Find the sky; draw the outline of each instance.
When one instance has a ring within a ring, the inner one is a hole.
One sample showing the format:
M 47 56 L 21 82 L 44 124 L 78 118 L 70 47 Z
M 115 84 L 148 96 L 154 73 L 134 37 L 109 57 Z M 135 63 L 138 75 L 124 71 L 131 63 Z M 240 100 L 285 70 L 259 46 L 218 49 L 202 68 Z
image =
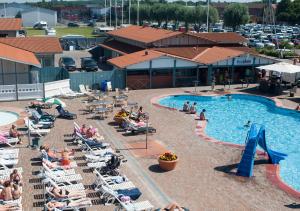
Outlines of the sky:
M 33 2 L 42 1 L 40 0 L 0 0 L 0 3 L 8 3 L 15 2 L 20 3 L 29 2 Z M 221 2 L 225 1 L 228 2 L 245 2 L 258 1 L 256 0 L 220 0 Z M 214 2 L 218 2 L 219 0 L 212 0 Z M 197 0 L 191 0 L 194 1 L 199 1 Z M 168 0 L 171 1 L 173 0 Z M 201 0 L 204 1 L 206 0 Z M 47 0 L 49 1 L 51 0 Z

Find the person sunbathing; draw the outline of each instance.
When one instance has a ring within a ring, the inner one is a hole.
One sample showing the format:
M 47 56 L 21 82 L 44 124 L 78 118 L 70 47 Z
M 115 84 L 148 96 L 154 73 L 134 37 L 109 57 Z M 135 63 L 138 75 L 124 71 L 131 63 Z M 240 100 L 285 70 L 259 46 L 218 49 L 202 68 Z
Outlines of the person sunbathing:
M 65 165 L 66 166 L 58 165 L 61 163 L 51 162 L 49 160 L 43 159 L 43 162 L 48 168 L 53 169 L 68 169 L 73 168 L 69 165 L 67 166 Z
M 86 135 L 87 129 L 86 125 L 84 123 L 80 129 L 80 133 L 83 135 Z
M 0 211 L 11 211 L 16 210 L 14 211 L 20 210 L 20 207 L 18 205 L 14 204 L 1 204 L 0 207 Z
M 164 208 L 162 209 L 158 209 L 154 211 L 189 211 L 189 209 L 179 206 L 178 204 L 174 202 L 175 203 L 172 203 L 168 205 Z
M 22 193 L 21 188 L 20 189 L 19 185 L 15 184 L 13 184 L 12 196 L 14 200 L 16 200 L 20 198 Z
M 0 198 L 4 200 L 5 201 L 9 201 L 13 200 L 12 190 L 12 186 L 10 181 L 5 181 L 3 185 L 4 185 L 4 187 L 1 192 Z
M 21 144 L 22 143 L 21 139 L 21 135 L 17 130 L 17 129 L 16 125 L 13 124 L 10 129 L 9 132 L 9 136 L 14 138 L 18 138 L 19 140 L 18 144 Z
M 70 201 L 64 202 L 51 201 L 47 203 L 47 206 L 49 210 L 61 209 L 69 207 L 86 206 L 84 205 L 88 206 L 91 205 L 91 201 L 89 199 L 85 198 L 83 198 L 79 199 Z
M 61 164 L 62 166 L 66 166 L 70 165 L 71 161 L 70 160 L 70 155 L 68 151 L 68 150 L 65 149 L 65 150 L 61 152 Z
M 86 197 L 84 196 L 83 196 L 82 192 L 76 191 L 77 190 L 73 190 L 67 191 L 69 190 L 62 189 L 57 186 L 58 187 L 52 187 L 50 190 L 50 191 L 54 196 L 55 198 L 59 198 L 59 199 L 63 198 L 76 197 Z
M 22 185 L 22 177 L 19 173 L 17 169 L 14 169 L 12 173 L 10 175 L 10 182 L 11 182 L 18 185 Z

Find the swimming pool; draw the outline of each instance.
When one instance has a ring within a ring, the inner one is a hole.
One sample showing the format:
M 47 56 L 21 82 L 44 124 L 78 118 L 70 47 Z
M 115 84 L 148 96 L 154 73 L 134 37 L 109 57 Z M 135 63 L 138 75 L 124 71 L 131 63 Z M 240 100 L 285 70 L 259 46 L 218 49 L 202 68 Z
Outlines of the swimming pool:
M 197 102 L 197 108 L 198 114 L 202 109 L 206 109 L 206 117 L 209 121 L 205 131 L 207 135 L 221 141 L 239 144 L 244 144 L 248 129 L 243 127 L 249 119 L 252 123 L 264 124 L 266 128 L 266 140 L 269 147 L 273 150 L 288 154 L 288 157 L 284 160 L 280 162 L 280 175 L 283 181 L 296 190 L 300 191 L 300 112 L 277 107 L 273 101 L 263 97 L 249 95 L 233 94 L 231 101 L 225 96 L 204 96 L 182 95 L 169 96 L 159 99 L 159 104 L 163 105 L 163 106 L 181 109 L 185 101 L 190 101 L 190 103 Z
M 19 116 L 17 113 L 6 111 L 1 111 L 0 109 L 0 126 L 2 126 L 10 124 L 16 121 L 18 121 L 16 120 L 20 117 Z

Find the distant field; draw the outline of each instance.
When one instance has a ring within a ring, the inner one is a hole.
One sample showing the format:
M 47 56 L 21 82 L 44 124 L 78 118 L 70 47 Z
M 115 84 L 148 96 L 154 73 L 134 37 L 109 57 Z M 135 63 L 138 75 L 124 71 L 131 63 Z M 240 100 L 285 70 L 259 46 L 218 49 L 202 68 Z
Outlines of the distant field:
M 62 36 L 70 34 L 75 35 L 81 35 L 90 38 L 90 37 L 94 37 L 96 36 L 92 35 L 93 28 L 91 27 L 64 27 L 66 28 L 57 27 L 56 30 L 56 34 L 58 37 L 62 37 Z M 45 35 L 45 31 L 43 30 L 36 30 L 32 28 L 28 28 L 26 29 L 27 33 L 27 36 L 32 36 Z

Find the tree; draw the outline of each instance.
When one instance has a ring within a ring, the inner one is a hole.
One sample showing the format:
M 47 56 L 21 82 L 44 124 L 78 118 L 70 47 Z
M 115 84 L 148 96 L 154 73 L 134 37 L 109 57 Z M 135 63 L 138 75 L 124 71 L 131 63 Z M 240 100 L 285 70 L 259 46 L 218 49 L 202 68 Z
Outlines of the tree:
M 248 22 L 250 18 L 248 10 L 248 8 L 246 5 L 238 3 L 235 3 L 227 5 L 224 12 L 224 22 L 225 26 L 227 26 L 232 27 L 234 31 L 236 30 L 239 25 L 248 23 Z

